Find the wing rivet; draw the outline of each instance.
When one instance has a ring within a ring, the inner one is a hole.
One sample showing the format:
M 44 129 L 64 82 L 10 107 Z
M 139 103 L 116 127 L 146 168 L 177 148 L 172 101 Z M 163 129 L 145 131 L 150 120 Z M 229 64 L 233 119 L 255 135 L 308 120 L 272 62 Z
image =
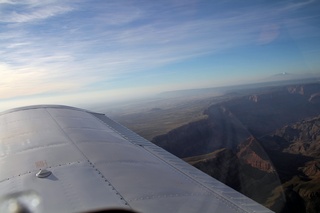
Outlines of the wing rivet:
M 40 169 L 40 171 L 36 173 L 36 177 L 41 178 L 45 178 L 51 175 L 53 173 L 51 171 L 44 169 Z

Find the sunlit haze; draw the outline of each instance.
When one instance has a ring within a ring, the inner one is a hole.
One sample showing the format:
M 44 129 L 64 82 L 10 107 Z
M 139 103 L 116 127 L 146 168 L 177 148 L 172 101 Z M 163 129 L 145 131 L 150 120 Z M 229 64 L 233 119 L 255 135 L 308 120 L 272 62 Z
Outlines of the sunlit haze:
M 24 105 L 54 103 L 80 106 L 85 103 L 116 101 L 159 93 L 164 91 L 222 86 L 260 81 L 278 73 L 302 74 L 319 73 L 320 63 L 320 34 L 319 1 L 284 1 L 254 0 L 241 1 L 231 0 L 214 1 L 210 0 L 163 0 L 159 1 L 133 0 L 96 1 L 74 0 L 55 1 L 29 0 L 0 0 L 0 111 Z

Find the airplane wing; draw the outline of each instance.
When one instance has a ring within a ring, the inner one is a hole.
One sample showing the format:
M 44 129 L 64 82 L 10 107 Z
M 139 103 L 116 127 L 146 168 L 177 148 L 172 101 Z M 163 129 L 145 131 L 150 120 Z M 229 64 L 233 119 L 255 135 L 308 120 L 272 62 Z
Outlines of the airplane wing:
M 19 204 L 32 208 L 40 208 L 40 212 L 82 212 L 100 209 L 110 209 L 114 208 L 129 209 L 140 212 L 265 212 L 271 211 L 202 172 L 124 127 L 102 114 L 71 107 L 55 105 L 41 105 L 14 109 L 0 113 L 0 198 L 0 211 L 12 208 L 12 195 L 18 197 Z M 22 198 L 19 198 L 18 194 L 22 192 Z

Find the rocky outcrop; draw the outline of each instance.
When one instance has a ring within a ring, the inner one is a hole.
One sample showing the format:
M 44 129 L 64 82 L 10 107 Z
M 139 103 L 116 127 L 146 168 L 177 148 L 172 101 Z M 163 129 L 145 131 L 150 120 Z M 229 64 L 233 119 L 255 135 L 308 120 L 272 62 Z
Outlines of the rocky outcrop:
M 268 148 L 271 148 L 270 145 L 273 146 L 273 144 L 278 144 L 277 150 L 293 154 L 298 154 L 306 156 L 315 157 L 320 157 L 320 115 L 311 119 L 307 119 L 290 125 L 288 125 L 275 131 L 275 133 L 265 136 L 260 139 L 264 141 L 264 145 Z
M 246 140 L 246 141 L 239 145 L 237 155 L 238 158 L 247 164 L 262 171 L 264 171 L 270 173 L 275 171 L 270 160 L 268 156 L 265 152 L 263 148 L 258 144 L 260 143 L 254 139 L 256 138 L 251 137 Z
M 288 92 L 292 94 L 297 94 L 304 95 L 304 86 L 300 85 L 301 86 L 291 86 L 287 87 Z
M 312 178 L 320 178 L 320 160 L 313 160 L 315 161 L 311 161 L 307 163 L 306 164 L 305 166 L 300 168 L 300 172 L 301 170 L 307 177 Z
M 222 149 L 214 152 L 210 154 L 189 158 L 183 159 L 202 171 L 222 182 L 231 187 L 237 190 L 241 190 L 241 186 L 240 170 L 239 172 L 240 166 L 239 161 L 235 153 L 229 149 Z
M 256 95 L 251 95 L 250 97 L 249 95 L 249 100 L 256 103 L 260 100 L 260 96 Z
M 240 192 L 257 201 L 257 202 L 264 203 L 269 196 L 273 189 L 277 187 L 281 184 L 275 172 L 266 172 L 252 166 L 239 158 L 236 153 L 231 150 L 227 149 L 221 149 L 209 154 L 187 158 L 183 159 L 202 171 L 222 182 Z M 284 201 L 279 200 L 283 207 Z
M 299 176 L 294 176 L 293 178 L 274 190 L 268 201 L 268 206 L 272 209 L 276 207 L 279 209 L 277 212 L 285 213 L 289 212 L 304 213 L 302 212 L 311 213 L 316 213 L 320 212 L 320 189 L 319 184 L 320 178 L 311 178 Z M 285 200 L 285 204 L 279 205 L 283 199 L 284 196 Z

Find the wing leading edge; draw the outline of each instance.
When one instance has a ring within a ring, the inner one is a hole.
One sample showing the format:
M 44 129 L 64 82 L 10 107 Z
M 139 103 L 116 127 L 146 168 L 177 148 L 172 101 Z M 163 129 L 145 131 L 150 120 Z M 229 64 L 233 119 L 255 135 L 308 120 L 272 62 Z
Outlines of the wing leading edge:
M 227 186 L 200 171 L 110 119 L 104 115 L 72 107 L 53 105 L 42 105 L 13 109 L 0 114 L 0 196 L 4 196 L 19 192 L 32 191 L 37 193 L 41 199 L 41 210 L 47 212 L 80 212 L 98 209 L 118 208 L 131 209 L 142 212 L 271 212 L 271 211 Z M 46 169 L 50 174 L 42 179 L 36 176 L 40 169 Z

